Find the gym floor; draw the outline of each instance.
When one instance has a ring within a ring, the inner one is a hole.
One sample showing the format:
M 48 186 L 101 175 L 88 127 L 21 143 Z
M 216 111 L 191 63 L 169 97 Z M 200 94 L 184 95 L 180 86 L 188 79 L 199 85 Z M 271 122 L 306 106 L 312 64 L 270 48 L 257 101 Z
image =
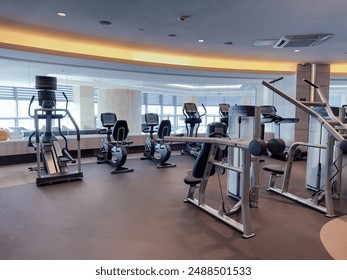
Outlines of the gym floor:
M 255 236 L 245 240 L 239 232 L 229 227 L 191 204 L 184 203 L 188 188 L 183 181 L 187 169 L 192 167 L 195 158 L 190 156 L 172 155 L 169 161 L 176 164 L 177 168 L 157 169 L 153 162 L 139 160 L 140 155 L 130 155 L 125 165 L 134 168 L 134 173 L 110 174 L 111 166 L 102 164 L 96 164 L 95 158 L 83 159 L 84 180 L 35 187 L 36 172 L 28 171 L 29 164 L 0 166 L 0 259 L 30 260 L 102 259 L 137 260 L 155 259 L 186 260 L 193 259 L 292 260 L 347 259 L 347 190 L 343 186 L 341 200 L 335 200 L 336 218 L 327 218 L 322 213 L 265 190 L 270 173 L 260 170 L 260 197 L 259 208 L 251 208 L 251 221 Z M 304 187 L 306 161 L 295 161 L 291 182 L 292 192 L 309 193 Z M 217 176 L 215 175 L 210 179 L 207 189 L 207 203 L 217 208 L 221 200 Z M 286 163 L 265 157 L 263 164 L 284 164 Z M 225 176 L 222 180 L 224 195 L 226 194 Z

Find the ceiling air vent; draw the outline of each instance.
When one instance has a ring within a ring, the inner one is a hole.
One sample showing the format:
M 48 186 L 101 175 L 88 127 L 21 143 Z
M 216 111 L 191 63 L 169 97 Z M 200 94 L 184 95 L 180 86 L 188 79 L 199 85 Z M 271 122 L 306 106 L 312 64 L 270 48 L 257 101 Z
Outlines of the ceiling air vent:
M 319 44 L 331 37 L 334 34 L 313 34 L 309 35 L 293 35 L 285 36 L 279 39 L 273 46 L 275 48 L 284 48 L 291 47 L 298 48 L 303 47 L 314 46 Z

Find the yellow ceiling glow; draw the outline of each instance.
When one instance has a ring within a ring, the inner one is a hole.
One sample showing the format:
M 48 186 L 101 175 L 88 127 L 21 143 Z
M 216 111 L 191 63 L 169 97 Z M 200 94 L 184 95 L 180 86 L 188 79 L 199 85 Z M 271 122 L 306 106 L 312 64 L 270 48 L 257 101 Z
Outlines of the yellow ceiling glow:
M 332 74 L 339 75 L 346 75 L 347 73 L 347 63 L 339 63 L 337 64 L 331 64 L 330 67 L 330 71 Z
M 17 25 L 14 26 L 3 24 L 0 30 L 0 46 L 8 48 L 18 49 L 36 52 L 41 52 L 59 55 L 63 55 L 82 58 L 90 58 L 103 61 L 111 61 L 124 62 L 141 65 L 166 66 L 164 67 L 180 68 L 201 69 L 213 71 L 250 71 L 294 73 L 296 70 L 296 63 L 290 62 L 276 62 L 241 59 L 233 57 L 204 56 L 200 54 L 170 52 L 166 50 L 155 50 L 143 47 L 136 47 L 115 42 L 111 42 L 99 41 L 60 33 L 56 33 Z M 347 72 L 347 65 L 331 65 L 332 72 L 337 71 L 338 73 Z

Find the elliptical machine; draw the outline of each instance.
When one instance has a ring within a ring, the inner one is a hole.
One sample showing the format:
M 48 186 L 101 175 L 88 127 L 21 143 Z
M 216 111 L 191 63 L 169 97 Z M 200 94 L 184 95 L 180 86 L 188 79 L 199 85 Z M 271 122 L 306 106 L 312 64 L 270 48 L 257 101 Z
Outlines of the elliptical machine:
M 140 159 L 143 160 L 150 159 L 156 163 L 157 163 L 157 168 L 161 168 L 176 167 L 176 165 L 166 161 L 170 158 L 171 152 L 171 146 L 163 141 L 165 136 L 170 136 L 171 130 L 171 124 L 170 120 L 162 120 L 158 128 L 154 128 L 159 124 L 159 119 L 158 114 L 154 113 L 145 113 L 145 120 L 147 127 L 143 128 L 143 132 L 148 134 L 144 147 L 144 156 Z M 157 133 L 158 138 L 154 138 L 154 133 Z M 156 151 L 160 156 L 155 156 Z
M 225 123 L 228 128 L 229 117 L 229 113 L 230 105 L 226 103 L 222 103 L 220 104 L 219 105 L 219 110 L 220 118 L 220 122 Z
M 97 155 L 97 164 L 106 163 L 113 167 L 111 171 L 111 175 L 112 174 L 131 172 L 135 170 L 130 168 L 122 166 L 125 164 L 127 157 L 127 151 L 125 146 L 126 146 L 134 142 L 127 139 L 128 133 L 129 131 L 127 123 L 125 120 L 117 120 L 116 114 L 112 113 L 101 113 L 101 120 L 102 124 L 106 129 L 99 130 L 99 134 L 106 134 L 106 139 L 103 140 L 103 146 L 101 149 L 100 154 Z M 113 142 L 111 138 L 111 134 L 114 140 Z
M 36 87 L 38 90 L 38 99 L 40 108 L 34 110 L 34 114 L 31 113 L 31 106 L 35 98 L 35 95 L 32 96 L 28 110 L 29 116 L 33 117 L 35 121 L 35 131 L 29 136 L 28 145 L 30 147 L 34 147 L 37 155 L 37 168 L 30 168 L 30 170 L 36 170 L 38 175 L 36 182 L 37 186 L 59 182 L 75 180 L 84 178 L 81 169 L 80 132 L 78 127 L 75 121 L 67 109 L 68 104 L 68 100 L 64 92 L 62 93 L 66 101 L 66 105 L 65 109 L 57 109 L 55 91 L 57 88 L 57 80 L 55 77 L 41 76 L 36 76 Z M 61 130 L 61 119 L 68 116 L 75 128 L 77 140 L 77 171 L 72 172 L 68 170 L 68 163 L 76 163 L 76 161 L 70 154 L 68 147 L 68 142 Z M 65 144 L 65 148 L 61 148 L 59 141 L 56 136 L 52 133 L 52 124 L 56 119 L 58 122 L 58 131 Z M 45 120 L 45 130 L 42 135 L 40 135 L 39 126 L 39 120 Z M 31 141 L 33 136 L 35 136 L 35 142 Z M 45 175 L 42 171 L 45 171 Z
M 202 118 L 207 112 L 205 107 L 204 104 L 201 104 L 204 110 L 204 114 L 200 114 L 197 107 L 195 103 L 184 103 L 183 108 L 183 113 L 185 117 L 186 130 L 187 132 L 186 136 L 189 137 L 197 137 L 200 124 L 202 122 Z M 192 155 L 196 157 L 199 153 L 201 148 L 201 144 L 199 143 L 186 143 L 186 148 L 181 151 L 181 155 L 187 154 Z

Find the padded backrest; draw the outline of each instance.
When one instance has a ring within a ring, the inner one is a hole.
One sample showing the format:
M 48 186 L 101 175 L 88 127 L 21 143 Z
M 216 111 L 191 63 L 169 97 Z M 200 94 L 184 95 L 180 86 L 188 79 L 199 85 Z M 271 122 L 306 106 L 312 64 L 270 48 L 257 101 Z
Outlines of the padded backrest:
M 127 121 L 123 120 L 118 120 L 115 125 L 113 129 L 113 130 L 112 134 L 115 141 L 120 142 L 118 141 L 123 141 L 127 138 L 128 132 L 128 128 Z
M 210 144 L 203 143 L 201 147 L 201 149 L 195 161 L 192 171 L 192 175 L 196 178 L 202 178 L 207 164 L 208 158 L 210 151 L 212 145 Z M 214 168 L 212 168 L 210 176 L 212 176 L 214 173 Z
M 116 114 L 114 113 L 101 113 L 101 120 L 103 127 L 113 127 L 117 120 Z
M 169 136 L 171 132 L 171 124 L 170 120 L 162 120 L 158 128 L 158 133 L 157 131 L 158 137 L 159 139 L 163 139 L 165 135 L 166 136 Z
M 212 144 L 210 144 L 204 143 L 202 146 L 197 158 L 194 164 L 192 171 L 192 175 L 197 178 L 202 178 L 208 159 Z M 227 128 L 225 123 L 218 122 L 214 122 L 207 125 L 206 136 L 209 137 L 226 137 L 227 135 Z M 215 159 L 220 160 L 220 158 L 218 158 L 224 155 L 218 150 L 217 150 L 216 154 Z M 211 170 L 210 175 L 211 177 L 215 172 L 215 170 L 214 165 Z

